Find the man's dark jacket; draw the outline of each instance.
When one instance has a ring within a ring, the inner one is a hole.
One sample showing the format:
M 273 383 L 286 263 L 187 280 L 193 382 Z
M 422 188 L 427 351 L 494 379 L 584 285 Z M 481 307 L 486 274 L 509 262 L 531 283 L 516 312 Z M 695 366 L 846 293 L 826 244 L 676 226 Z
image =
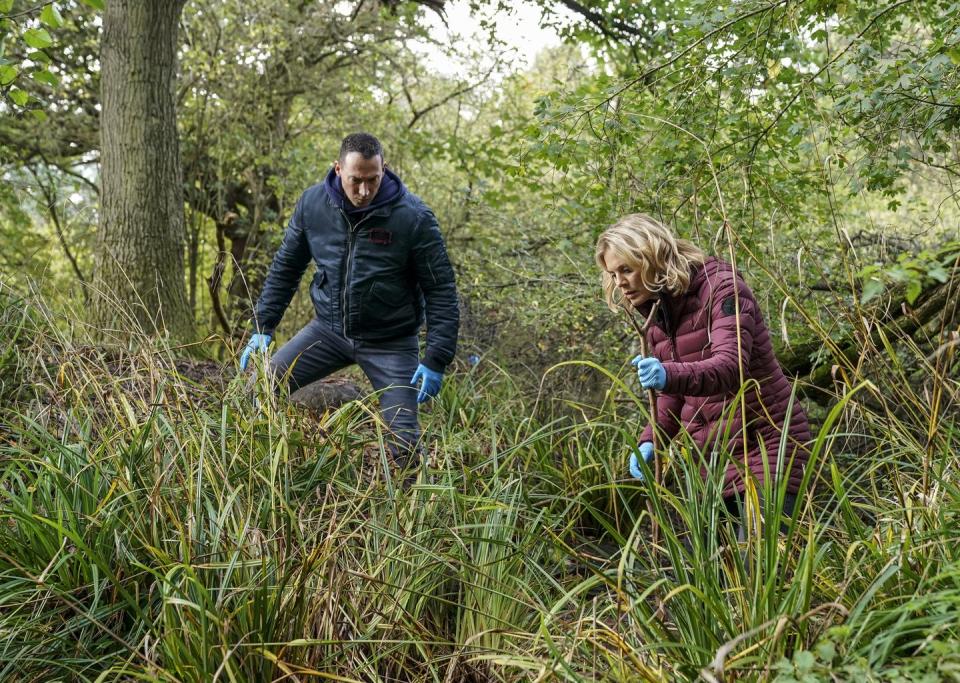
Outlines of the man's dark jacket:
M 427 346 L 422 362 L 433 370 L 443 371 L 455 355 L 459 323 L 459 309 L 454 275 L 434 213 L 417 196 L 411 193 L 390 170 L 369 210 L 359 212 L 345 200 L 333 170 L 333 177 L 306 190 L 297 203 L 281 245 L 274 258 L 254 312 L 254 325 L 260 333 L 272 334 L 288 306 L 311 259 L 317 267 L 310 290 L 317 317 L 333 331 L 355 340 L 380 341 L 416 334 L 426 317 L 427 327 Z M 385 202 L 382 196 L 389 187 L 390 193 Z

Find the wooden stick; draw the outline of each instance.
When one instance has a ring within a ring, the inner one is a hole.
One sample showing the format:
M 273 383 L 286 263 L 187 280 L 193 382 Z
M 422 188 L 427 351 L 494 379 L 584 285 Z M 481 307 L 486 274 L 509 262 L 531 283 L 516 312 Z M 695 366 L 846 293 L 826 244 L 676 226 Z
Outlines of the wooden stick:
M 626 301 L 623 302 L 623 308 L 631 324 L 639 335 L 640 350 L 642 356 L 649 357 L 649 351 L 647 341 L 647 332 L 655 317 L 660 302 L 658 298 L 653 304 L 649 313 L 642 326 L 637 321 L 633 312 Z M 661 464 L 660 458 L 657 453 L 657 442 L 656 438 L 657 424 L 657 399 L 655 390 L 647 389 L 648 406 L 650 413 L 651 441 L 654 448 L 654 480 L 655 486 L 659 487 L 662 481 Z M 659 536 L 659 525 L 654 513 L 652 503 L 648 495 L 647 502 L 648 512 L 651 518 L 651 534 L 654 547 L 658 546 Z

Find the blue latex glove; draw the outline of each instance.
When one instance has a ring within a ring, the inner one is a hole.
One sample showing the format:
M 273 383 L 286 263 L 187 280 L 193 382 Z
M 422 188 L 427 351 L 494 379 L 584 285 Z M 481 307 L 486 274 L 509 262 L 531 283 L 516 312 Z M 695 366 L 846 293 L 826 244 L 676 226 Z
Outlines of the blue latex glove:
M 650 389 L 661 390 L 665 387 L 667 376 L 666 371 L 662 363 L 657 359 L 653 357 L 646 357 L 639 355 L 630 361 L 637 369 L 638 375 L 641 385 L 644 389 Z
M 440 390 L 443 378 L 443 373 L 432 370 L 421 363 L 419 365 L 410 382 L 411 386 L 420 383 L 417 399 L 417 403 L 422 403 L 428 400 L 436 397 Z
M 266 334 L 254 333 L 250 338 L 240 358 L 240 370 L 246 370 L 250 357 L 253 352 L 265 352 L 272 339 L 272 335 Z
M 652 442 L 644 442 L 639 445 L 638 449 L 634 449 L 631 453 L 629 464 L 629 470 L 631 475 L 640 481 L 644 481 L 644 476 L 640 468 L 637 456 L 638 452 L 647 464 L 651 463 L 654 453 L 654 447 Z

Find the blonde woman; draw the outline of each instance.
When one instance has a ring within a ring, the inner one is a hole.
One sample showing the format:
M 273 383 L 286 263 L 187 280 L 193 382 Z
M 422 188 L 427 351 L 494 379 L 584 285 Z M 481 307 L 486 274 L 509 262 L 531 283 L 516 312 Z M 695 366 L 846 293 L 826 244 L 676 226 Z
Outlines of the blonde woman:
M 648 332 L 649 357 L 633 358 L 642 388 L 659 391 L 656 418 L 658 439 L 670 440 L 684 427 L 702 454 L 708 454 L 722 443 L 731 455 L 725 470 L 723 494 L 728 509 L 739 516 L 747 471 L 762 484 L 767 471 L 778 481 L 786 478 L 785 515 L 792 515 L 808 454 L 804 446 L 811 439 L 808 421 L 798 401 L 791 401 L 791 387 L 774 354 L 770 336 L 750 288 L 729 263 L 707 255 L 692 242 L 677 237 L 671 230 L 647 215 L 633 214 L 622 217 L 599 237 L 595 254 L 608 306 L 615 311 L 624 306 L 648 316 L 655 300 L 661 301 Z M 652 426 L 647 426 L 630 458 L 629 470 L 634 477 L 643 479 L 637 455 L 649 464 L 655 456 Z M 781 442 L 784 437 L 787 446 L 781 463 Z M 735 396 L 745 386 L 743 403 Z

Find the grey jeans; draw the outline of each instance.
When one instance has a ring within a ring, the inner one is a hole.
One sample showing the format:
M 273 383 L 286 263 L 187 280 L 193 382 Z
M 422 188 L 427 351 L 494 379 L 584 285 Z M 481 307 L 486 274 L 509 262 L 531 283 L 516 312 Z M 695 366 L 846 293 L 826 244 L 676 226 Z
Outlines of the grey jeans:
M 394 458 L 405 464 L 410 454 L 417 451 L 419 432 L 417 412 L 417 388 L 409 383 L 419 363 L 418 337 L 414 335 L 384 341 L 370 342 L 354 340 L 333 332 L 314 318 L 273 355 L 269 365 L 276 378 L 286 377 L 291 392 L 352 364 L 358 364 L 379 395 L 381 416 L 390 430 L 389 447 Z

